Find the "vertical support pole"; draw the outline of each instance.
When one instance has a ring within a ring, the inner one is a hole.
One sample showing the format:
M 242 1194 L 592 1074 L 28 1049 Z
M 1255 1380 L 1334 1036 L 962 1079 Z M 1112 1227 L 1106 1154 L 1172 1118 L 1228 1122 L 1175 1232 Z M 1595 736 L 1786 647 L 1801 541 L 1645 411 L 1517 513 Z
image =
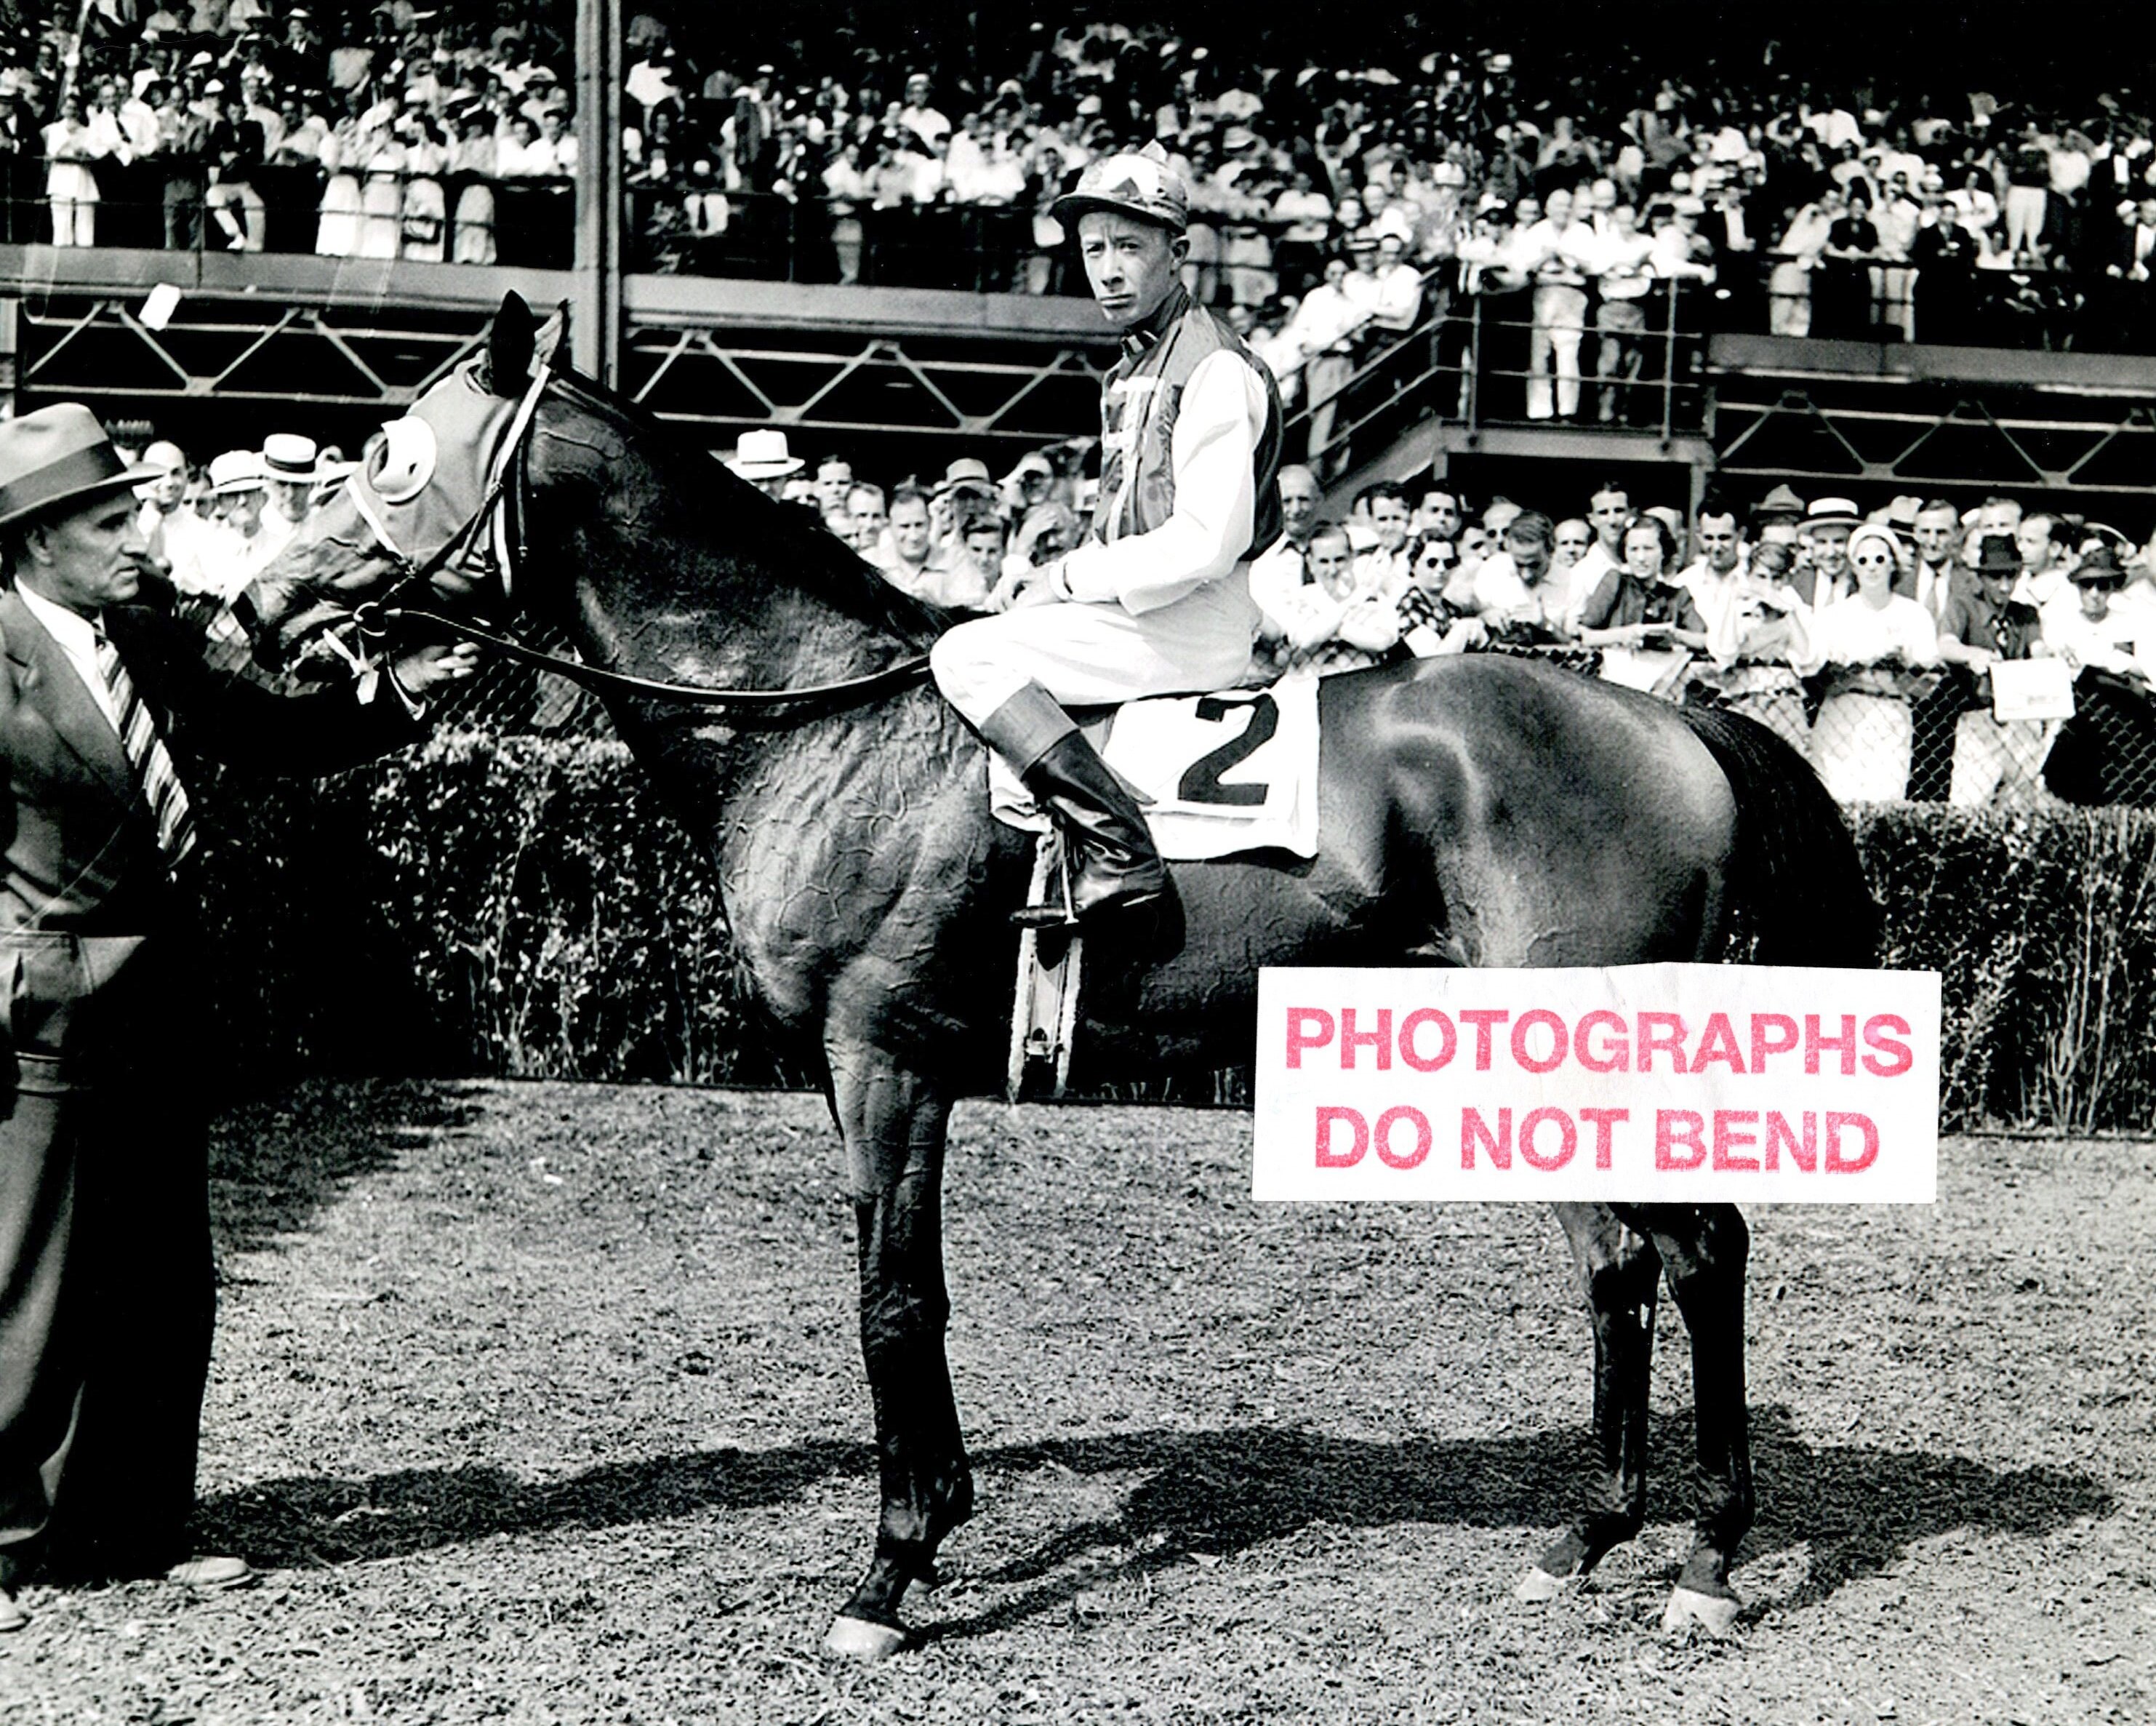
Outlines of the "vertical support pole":
M 575 285 L 572 322 L 572 354 L 577 368 L 611 388 L 619 384 L 623 320 L 621 284 L 624 218 L 622 143 L 622 24 L 620 0 L 578 0 L 577 56 L 578 163 L 575 182 L 576 213 Z
M 1674 394 L 1676 385 L 1677 352 L 1677 308 L 1684 285 L 1681 277 L 1671 280 L 1668 290 L 1665 336 L 1665 356 L 1660 439 L 1666 449 L 1672 439 Z
M 1479 430 L 1479 411 L 1482 360 L 1483 309 L 1481 295 L 1478 293 L 1471 295 L 1471 317 L 1463 394 L 1465 398 L 1463 416 L 1471 443 Z
M 11 418 L 22 410 L 18 393 L 20 377 L 20 301 L 13 296 L 0 297 L 0 415 Z

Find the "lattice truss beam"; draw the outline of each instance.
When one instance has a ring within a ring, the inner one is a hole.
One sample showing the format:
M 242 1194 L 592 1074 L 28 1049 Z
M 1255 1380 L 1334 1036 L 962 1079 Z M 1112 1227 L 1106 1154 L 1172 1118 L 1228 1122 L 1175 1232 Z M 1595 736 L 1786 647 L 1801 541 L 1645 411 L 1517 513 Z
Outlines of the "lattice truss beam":
M 1097 422 L 1099 371 L 1086 351 L 1075 347 L 1044 350 L 1039 358 L 983 355 L 979 346 L 932 338 L 880 337 L 826 349 L 761 346 L 710 330 L 644 327 L 631 332 L 624 356 L 624 387 L 630 396 L 663 419 L 719 428 L 772 425 L 840 431 L 947 434 L 1040 444 Z
M 484 345 L 487 321 L 485 314 L 350 306 L 262 306 L 190 300 L 171 324 L 158 331 L 142 323 L 132 300 L 103 299 L 22 305 L 18 388 L 29 393 L 155 400 L 191 398 L 401 408 Z
M 1718 470 L 1722 475 L 1764 478 L 1894 484 L 1912 491 L 2007 487 L 2101 495 L 2148 494 L 2156 468 L 2156 405 L 2114 402 L 2061 403 L 2056 418 L 1998 412 L 1974 397 L 1961 396 L 1943 411 L 1861 407 L 1821 401 L 1809 389 L 1789 388 L 1771 400 L 1748 397 L 1725 382 L 1712 420 Z

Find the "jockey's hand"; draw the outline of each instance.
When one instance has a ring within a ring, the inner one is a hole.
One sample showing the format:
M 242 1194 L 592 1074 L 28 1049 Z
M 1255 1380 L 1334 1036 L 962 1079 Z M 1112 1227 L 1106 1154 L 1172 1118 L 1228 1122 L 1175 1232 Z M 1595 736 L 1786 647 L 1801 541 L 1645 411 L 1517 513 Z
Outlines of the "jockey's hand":
M 1110 581 L 1100 568 L 1100 561 L 1067 554 L 1040 567 L 1060 598 L 1080 603 L 1111 603 L 1118 598 Z
M 479 666 L 479 650 L 475 645 L 468 643 L 433 644 L 410 650 L 393 661 L 390 671 L 402 689 L 414 698 L 423 698 L 438 686 L 470 678 Z

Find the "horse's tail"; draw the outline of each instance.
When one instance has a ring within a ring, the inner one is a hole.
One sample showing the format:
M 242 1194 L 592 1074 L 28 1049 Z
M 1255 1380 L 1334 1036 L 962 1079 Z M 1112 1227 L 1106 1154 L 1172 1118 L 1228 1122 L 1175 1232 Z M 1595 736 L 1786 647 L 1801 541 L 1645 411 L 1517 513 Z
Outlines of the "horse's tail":
M 1735 859 L 1727 902 L 1736 952 L 1751 963 L 1864 968 L 1876 964 L 1882 916 L 1871 895 L 1848 823 L 1806 759 L 1771 729 L 1725 708 L 1687 706 L 1677 711 L 1715 759 L 1731 786 L 1738 810 Z

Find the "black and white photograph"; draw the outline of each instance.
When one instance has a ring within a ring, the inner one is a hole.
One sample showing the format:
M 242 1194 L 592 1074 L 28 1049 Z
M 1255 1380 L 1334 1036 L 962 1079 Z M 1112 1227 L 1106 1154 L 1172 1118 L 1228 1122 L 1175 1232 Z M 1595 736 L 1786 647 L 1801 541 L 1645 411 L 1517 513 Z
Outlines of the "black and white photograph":
M 2126 0 L 1722 3 L 907 0 L 0 0 L 0 1726 L 2136 1726 L 2156 1713 L 2156 23 Z

